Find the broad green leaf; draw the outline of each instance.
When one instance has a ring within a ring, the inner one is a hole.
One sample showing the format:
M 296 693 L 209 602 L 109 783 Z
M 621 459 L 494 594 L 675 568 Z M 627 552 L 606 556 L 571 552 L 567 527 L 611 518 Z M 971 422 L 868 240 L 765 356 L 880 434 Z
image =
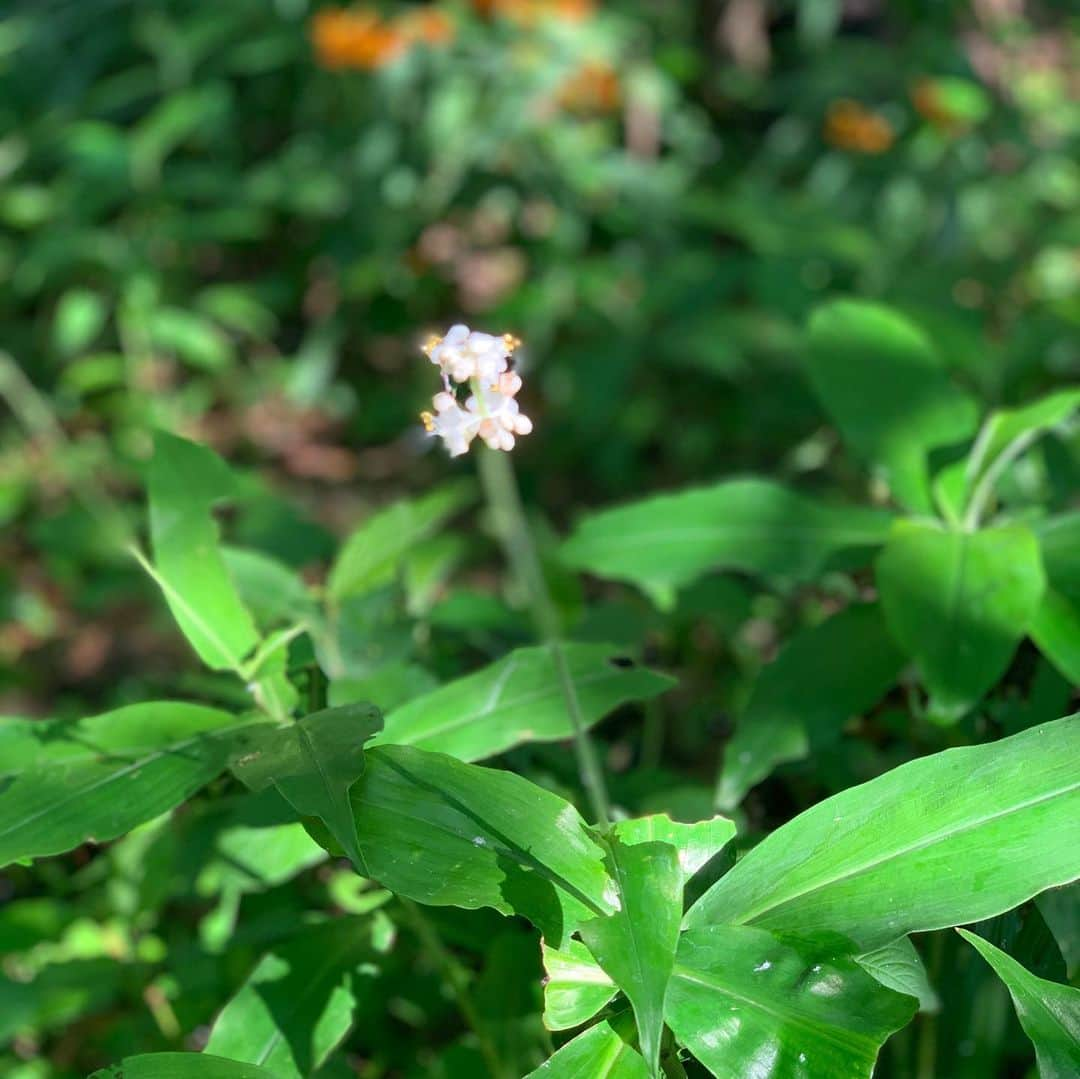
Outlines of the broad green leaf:
M 529 1074 L 525 1079 L 649 1079 L 649 1070 L 642 1056 L 631 1047 L 608 1022 L 601 1022 L 586 1030 L 564 1046 L 539 1068 Z
M 654 842 L 668 844 L 675 848 L 684 880 L 688 880 L 697 872 L 734 837 L 736 830 L 734 822 L 721 816 L 692 823 L 675 822 L 666 814 L 655 814 L 619 821 L 613 825 L 614 834 L 626 845 Z
M 1020 408 L 998 410 L 987 418 L 971 451 L 965 472 L 965 483 L 969 504 L 974 501 L 976 510 L 980 510 L 994 484 L 1006 467 L 1036 441 L 1040 436 L 1065 422 L 1080 406 L 1080 389 L 1069 389 L 1055 392 Z
M 253 1064 L 243 1063 L 204 1053 L 164 1052 L 147 1054 L 125 1058 L 121 1063 L 92 1073 L 89 1079 L 273 1079 L 277 1073 Z
M 199 314 L 177 307 L 160 307 L 150 313 L 147 322 L 149 337 L 156 348 L 174 355 L 188 366 L 204 371 L 219 371 L 228 367 L 233 360 L 234 348 L 228 336 L 210 320 Z
M 613 838 L 609 842 L 608 865 L 618 891 L 620 909 L 611 915 L 582 923 L 578 933 L 603 970 L 609 974 L 633 1006 L 643 1056 L 652 1076 L 657 1073 L 664 1020 L 664 1003 L 679 937 L 682 914 L 683 875 L 675 848 L 663 842 L 645 842 L 629 846 Z
M 974 401 L 951 382 L 926 336 L 910 320 L 885 306 L 862 301 L 839 300 L 817 309 L 810 321 L 805 362 L 811 385 L 824 407 L 857 454 L 880 469 L 896 500 L 911 510 L 932 513 L 926 454 L 933 448 L 958 442 L 974 434 L 978 412 Z
M 897 522 L 877 562 L 877 579 L 886 620 L 896 640 L 915 661 L 931 697 L 931 715 L 943 722 L 954 722 L 967 712 L 1004 673 L 1020 640 L 1038 610 L 1045 582 L 1038 544 L 1032 532 L 1023 525 L 1009 525 L 972 532 L 949 531 L 935 524 L 907 520 Z
M 358 844 L 349 793 L 350 787 L 363 772 L 365 763 L 364 744 L 381 726 L 381 717 L 377 709 L 367 704 L 351 704 L 314 713 L 288 726 L 261 728 L 232 764 L 233 772 L 249 787 L 258 791 L 272 784 L 302 816 L 320 817 L 359 872 L 366 875 L 368 871 Z
M 373 744 L 407 744 L 472 761 L 498 754 L 524 741 L 549 741 L 571 738 L 574 732 L 560 684 L 559 672 L 549 645 L 521 648 L 486 668 L 442 686 L 391 711 Z M 618 661 L 618 651 L 602 644 L 560 644 L 585 720 L 590 726 L 622 703 L 652 697 L 672 686 L 674 680 L 647 669 Z
M 1080 807 L 1080 782 L 1075 763 L 1080 752 L 1079 715 L 1038 726 L 996 743 L 948 750 L 905 764 L 880 777 L 822 801 L 776 831 L 747 854 L 690 909 L 685 924 L 694 928 L 714 923 L 751 924 L 772 930 L 844 932 L 866 950 L 877 948 L 907 933 L 968 923 L 1012 908 L 1041 891 L 1080 878 L 1080 852 L 1076 844 L 1046 840 L 1072 834 Z
M 355 984 L 363 977 L 359 968 L 374 957 L 367 921 L 360 918 L 342 918 L 308 929 L 280 944 L 261 959 L 238 992 L 228 1002 L 215 1021 L 205 1051 L 262 1066 L 282 1079 L 305 1079 L 317 1069 L 350 1029 L 357 1000 Z
M 562 558 L 570 565 L 605 578 L 625 580 L 638 585 L 661 606 L 671 606 L 677 589 L 708 571 L 722 569 L 737 570 L 777 579 L 802 581 L 815 578 L 833 557 L 858 555 L 884 542 L 891 519 L 888 513 L 862 507 L 834 506 L 799 495 L 774 482 L 758 479 L 741 479 L 672 494 L 652 497 L 584 517 L 562 548 Z
M 878 604 L 850 606 L 817 626 L 799 633 L 783 649 L 775 661 L 762 668 L 730 744 L 725 749 L 723 767 L 717 791 L 717 805 L 724 810 L 735 807 L 753 785 L 766 777 L 778 764 L 801 759 L 838 737 L 844 725 L 876 703 L 894 683 L 904 660 L 888 632 Z
M 677 1037 L 716 1077 L 753 1076 L 757 1079 L 853 1079 L 871 1076 L 879 1049 L 889 1035 L 910 1022 L 918 1002 L 881 986 L 844 951 L 842 942 L 825 937 L 785 938 L 747 927 L 715 925 L 688 932 L 681 938 L 676 966 L 668 992 L 667 1021 Z
M 391 580 L 403 558 L 413 546 L 434 533 L 450 518 L 471 502 L 476 495 L 472 482 L 458 481 L 443 486 L 418 499 L 400 501 L 372 516 L 347 539 L 329 575 L 327 586 L 329 596 L 335 600 L 367 591 Z
M 445 755 L 402 746 L 379 746 L 366 751 L 366 770 L 350 791 L 360 850 L 373 878 L 390 890 L 422 903 L 473 908 L 489 906 L 505 914 L 522 914 L 539 927 L 546 939 L 560 949 L 583 918 L 611 913 L 618 899 L 603 864 L 603 853 L 570 803 L 514 774 L 462 763 Z
M 1034 1045 L 1041 1079 L 1074 1079 L 1080 1072 L 1080 990 L 1036 977 L 1008 955 L 973 933 L 958 928 L 958 933 L 975 948 L 1000 977 L 1008 989 L 1022 1027 Z
M 941 1003 L 930 982 L 928 974 L 920 956 L 909 937 L 905 936 L 874 950 L 855 957 L 856 961 L 881 984 L 897 992 L 917 998 L 922 1012 L 932 1014 L 940 1011 Z
M 17 859 L 58 854 L 89 840 L 105 842 L 175 807 L 220 773 L 237 745 L 251 738 L 256 729 L 219 710 L 175 702 L 157 702 L 129 706 L 73 723 L 16 720 L 0 721 L 0 866 Z
M 563 948 L 557 949 L 542 941 L 541 948 L 546 977 L 544 987 L 544 1024 L 550 1030 L 562 1030 L 579 1026 L 590 1019 L 614 998 L 619 988 L 597 963 L 585 945 L 575 939 L 569 939 Z
M 1047 586 L 1042 602 L 1030 628 L 1031 635 L 1040 649 L 1065 677 L 1075 684 L 1080 684 L 1080 513 L 1069 513 L 1040 522 L 1035 526 L 1047 579 Z
M 155 433 L 154 454 L 148 469 L 150 527 L 156 575 L 167 602 L 181 630 L 207 667 L 239 671 L 243 660 L 259 640 L 254 625 L 229 574 L 220 549 L 218 527 L 212 515 L 213 505 L 236 491 L 235 479 L 222 461 L 207 448 L 160 431 Z

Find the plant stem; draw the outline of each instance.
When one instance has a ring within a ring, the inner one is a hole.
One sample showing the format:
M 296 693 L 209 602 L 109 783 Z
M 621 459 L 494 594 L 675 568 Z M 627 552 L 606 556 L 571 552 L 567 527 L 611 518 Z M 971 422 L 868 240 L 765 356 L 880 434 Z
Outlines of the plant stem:
M 479 454 L 479 471 L 487 502 L 493 514 L 495 527 L 515 576 L 528 594 L 539 637 L 549 647 L 573 730 L 580 777 L 589 799 L 596 822 L 606 831 L 610 823 L 609 801 L 599 759 L 589 735 L 562 645 L 558 616 L 550 596 L 526 516 L 509 455 L 483 447 Z
M 424 948 L 436 961 L 441 968 L 463 1018 L 476 1037 L 493 1079 L 506 1079 L 510 1073 L 503 1065 L 496 1046 L 486 1032 L 468 990 L 469 976 L 466 970 L 446 948 L 434 927 L 417 904 L 401 895 L 397 897 Z

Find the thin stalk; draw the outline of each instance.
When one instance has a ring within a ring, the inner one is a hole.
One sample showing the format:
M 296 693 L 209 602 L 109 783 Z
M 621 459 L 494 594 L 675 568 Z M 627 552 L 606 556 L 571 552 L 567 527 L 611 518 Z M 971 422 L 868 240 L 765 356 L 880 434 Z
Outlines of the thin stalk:
M 439 965 L 450 988 L 460 1013 L 475 1036 L 493 1079 L 506 1079 L 510 1073 L 503 1064 L 496 1046 L 487 1033 L 469 991 L 469 976 L 466 970 L 446 948 L 432 924 L 416 903 L 402 896 L 397 897 L 423 946 Z
M 509 454 L 483 447 L 479 454 L 479 471 L 487 502 L 493 514 L 495 527 L 515 576 L 528 595 L 538 634 L 550 650 L 574 733 L 574 741 L 580 776 L 597 823 L 605 830 L 610 826 L 609 802 L 602 769 L 587 727 L 561 642 L 559 621 L 543 573 L 533 538 L 527 521 Z

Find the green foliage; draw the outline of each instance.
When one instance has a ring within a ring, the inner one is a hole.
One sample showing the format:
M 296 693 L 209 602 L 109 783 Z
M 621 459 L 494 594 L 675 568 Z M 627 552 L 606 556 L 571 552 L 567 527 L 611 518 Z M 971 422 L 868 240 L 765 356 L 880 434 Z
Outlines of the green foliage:
M 390 0 L 339 8 L 327 0 L 156 0 L 151 4 L 17 3 L 0 25 L 0 523 L 0 881 L 0 1074 L 17 1079 L 240 1077 L 733 1077 L 922 1079 L 1077 1073 L 1080 862 L 1076 842 L 1080 661 L 1080 172 L 1080 112 L 1069 96 L 1077 30 L 1061 6 L 907 5 Z M 506 457 L 447 461 L 416 419 L 441 383 L 419 345 L 455 322 L 523 339 L 512 360 L 534 430 Z

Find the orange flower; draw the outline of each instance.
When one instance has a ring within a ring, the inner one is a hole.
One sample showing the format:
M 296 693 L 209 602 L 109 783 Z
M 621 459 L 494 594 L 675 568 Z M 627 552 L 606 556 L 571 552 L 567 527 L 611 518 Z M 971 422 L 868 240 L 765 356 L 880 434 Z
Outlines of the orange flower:
M 397 27 L 383 22 L 378 13 L 369 9 L 322 9 L 312 18 L 311 37 L 320 64 L 327 69 L 374 69 L 385 65 L 402 55 L 408 46 L 408 40 Z
M 436 5 L 428 5 L 413 10 L 402 15 L 397 24 L 405 38 L 411 41 L 421 41 L 428 45 L 436 46 L 449 44 L 454 40 L 456 29 L 452 17 Z
M 594 0 L 472 0 L 473 9 L 480 15 L 486 17 L 501 17 L 521 25 L 530 26 L 545 18 L 554 17 L 569 21 L 578 22 L 583 21 L 593 13 L 595 8 Z
M 893 144 L 895 137 L 894 130 L 885 118 L 853 100 L 843 99 L 834 102 L 829 106 L 824 127 L 825 140 L 837 148 L 857 153 L 878 154 L 886 152 Z
M 621 99 L 621 88 L 618 74 L 611 65 L 603 61 L 587 61 L 563 82 L 558 95 L 559 104 L 567 109 L 583 113 L 594 113 L 611 112 L 617 108 Z

